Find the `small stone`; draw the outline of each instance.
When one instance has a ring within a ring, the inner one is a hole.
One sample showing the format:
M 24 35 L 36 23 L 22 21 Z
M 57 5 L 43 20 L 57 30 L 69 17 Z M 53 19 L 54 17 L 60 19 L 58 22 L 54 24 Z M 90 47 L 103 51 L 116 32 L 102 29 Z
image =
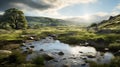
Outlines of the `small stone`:
M 32 48 L 34 48 L 34 46 L 29 46 Z
M 84 57 L 80 57 L 84 60 L 86 60 L 88 59 Z
M 79 53 L 84 53 L 80 51 L 79 51 Z
M 81 66 L 85 66 L 87 64 L 84 63 L 82 64 L 81 65 Z
M 95 56 L 89 55 L 86 57 L 91 58 L 95 58 Z
M 63 60 L 66 60 L 66 58 L 63 58 Z
M 40 49 L 40 51 L 45 51 L 42 49 Z
M 26 49 L 30 49 L 28 46 Z
M 70 67 L 70 65 L 68 64 L 63 64 L 63 67 Z
M 25 43 L 22 43 L 21 46 L 25 46 Z
M 64 53 L 63 52 L 59 52 L 58 55 L 64 55 Z
M 33 37 L 29 37 L 29 39 L 33 40 L 35 38 Z

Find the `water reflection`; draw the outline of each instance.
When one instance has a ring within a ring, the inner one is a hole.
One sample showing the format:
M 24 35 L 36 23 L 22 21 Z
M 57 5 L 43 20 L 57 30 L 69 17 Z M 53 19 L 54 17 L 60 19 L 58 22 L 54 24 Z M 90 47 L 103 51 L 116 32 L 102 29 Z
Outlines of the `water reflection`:
M 100 63 L 106 63 L 110 62 L 110 61 L 114 56 L 113 54 L 108 52 L 106 53 L 102 56 L 101 57 L 101 53 L 96 51 L 97 50 L 93 47 L 87 46 L 88 47 L 82 46 L 71 46 L 67 44 L 62 43 L 58 40 L 54 40 L 50 37 L 46 37 L 48 38 L 42 40 L 29 43 L 26 43 L 26 47 L 23 47 L 22 47 L 24 51 L 25 51 L 29 50 L 25 48 L 27 47 L 28 48 L 32 47 L 30 46 L 34 46 L 34 48 L 30 48 L 35 52 L 31 53 L 33 54 L 28 55 L 27 59 L 29 60 L 30 59 L 34 57 L 36 56 L 34 55 L 39 55 L 44 53 L 49 54 L 51 54 L 52 58 L 53 56 L 54 58 L 55 59 L 48 62 L 47 60 L 46 65 L 46 67 L 48 67 L 52 65 L 54 66 L 52 67 L 61 67 L 61 65 L 63 65 L 67 64 L 71 66 L 72 67 L 89 67 L 89 64 L 84 61 L 88 60 L 95 61 L 95 62 Z M 62 52 L 65 54 L 61 56 L 57 54 L 60 52 Z

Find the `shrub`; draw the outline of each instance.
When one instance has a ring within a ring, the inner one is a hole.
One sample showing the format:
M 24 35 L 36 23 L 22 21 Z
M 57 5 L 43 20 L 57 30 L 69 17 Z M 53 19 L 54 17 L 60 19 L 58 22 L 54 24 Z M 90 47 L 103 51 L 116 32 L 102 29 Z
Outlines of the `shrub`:
M 44 58 L 42 56 L 38 56 L 36 57 L 32 60 L 33 64 L 40 65 L 44 65 Z
M 26 56 L 21 53 L 18 51 L 14 51 L 8 58 L 8 62 L 10 63 L 14 63 L 19 64 L 24 63 L 26 59 Z
M 111 61 L 110 66 L 111 67 L 119 67 L 120 65 L 120 57 L 118 56 L 116 57 Z

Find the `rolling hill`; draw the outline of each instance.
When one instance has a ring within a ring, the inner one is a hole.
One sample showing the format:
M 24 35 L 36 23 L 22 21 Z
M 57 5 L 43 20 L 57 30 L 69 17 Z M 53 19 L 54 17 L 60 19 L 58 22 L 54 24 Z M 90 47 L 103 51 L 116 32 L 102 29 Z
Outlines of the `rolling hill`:
M 67 19 L 59 19 L 46 17 L 38 17 L 30 16 L 26 16 L 26 18 L 28 22 L 28 23 L 33 25 L 34 24 L 38 24 L 46 26 L 53 26 L 66 25 L 70 25 L 68 26 L 72 25 L 76 25 L 85 26 L 86 24 L 79 23 L 75 21 L 71 21 Z
M 109 16 L 111 17 L 107 20 L 103 20 L 102 22 L 98 23 L 97 26 L 99 29 L 107 29 L 116 30 L 120 30 L 120 15 L 116 15 L 118 16 Z M 95 26 L 97 25 L 94 26 L 92 27 L 96 27 Z
M 112 15 L 108 20 L 105 20 L 98 24 L 99 28 L 103 28 L 114 29 L 120 29 L 120 15 L 118 15 L 116 16 L 113 17 Z
M 34 24 L 46 25 L 50 25 L 54 26 L 59 25 L 65 25 L 65 24 L 67 21 L 59 19 L 50 18 L 46 17 L 36 17 L 30 16 L 26 16 L 26 18 L 28 22 L 28 24 L 32 24 L 36 25 Z

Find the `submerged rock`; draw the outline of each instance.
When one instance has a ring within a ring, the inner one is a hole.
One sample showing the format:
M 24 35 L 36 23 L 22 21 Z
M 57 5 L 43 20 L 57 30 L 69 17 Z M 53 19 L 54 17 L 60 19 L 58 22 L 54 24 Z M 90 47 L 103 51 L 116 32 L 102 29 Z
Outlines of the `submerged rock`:
M 64 53 L 63 52 L 59 52 L 58 55 L 64 55 Z
M 87 55 L 88 58 L 95 58 L 96 56 L 91 55 Z
M 34 48 L 36 46 L 31 46 L 29 47 Z
M 81 66 L 85 66 L 87 64 L 83 63 L 82 62 Z
M 63 64 L 63 67 L 72 67 L 68 64 Z
M 79 53 L 84 53 L 80 51 L 79 51 Z
M 40 49 L 40 51 L 44 51 L 44 49 Z

